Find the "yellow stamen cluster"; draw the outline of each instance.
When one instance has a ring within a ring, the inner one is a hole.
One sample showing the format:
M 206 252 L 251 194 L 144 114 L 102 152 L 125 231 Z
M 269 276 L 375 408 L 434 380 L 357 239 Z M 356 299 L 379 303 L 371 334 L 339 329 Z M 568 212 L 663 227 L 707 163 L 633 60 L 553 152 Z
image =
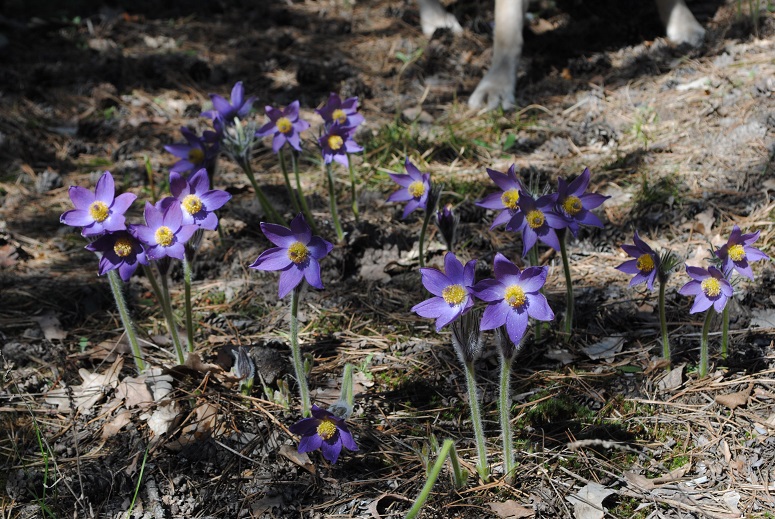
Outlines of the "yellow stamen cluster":
M 518 207 L 519 196 L 519 192 L 516 188 L 512 188 L 507 190 L 503 193 L 501 197 L 501 201 L 506 208 L 512 210 L 516 210 Z
M 306 245 L 305 245 L 300 242 L 295 242 L 289 246 L 287 250 L 287 256 L 292 262 L 296 264 L 300 264 L 304 262 L 308 258 L 309 254 L 309 250 Z
M 104 221 L 109 215 L 109 208 L 104 202 L 100 201 L 95 201 L 88 207 L 89 214 L 95 221 L 100 223 Z
M 649 273 L 655 268 L 655 264 L 652 256 L 646 253 L 638 257 L 636 263 L 636 268 L 643 273 Z
M 573 216 L 577 215 L 583 208 L 581 200 L 578 197 L 570 195 L 564 200 L 562 204 L 563 209 L 568 215 Z
M 526 217 L 528 225 L 531 229 L 538 229 L 545 223 L 545 217 L 542 211 L 536 209 L 529 212 Z
M 708 277 L 701 282 L 701 287 L 706 296 L 711 297 L 717 297 L 721 292 L 721 284 L 718 279 L 712 277 Z
M 333 111 L 332 115 L 332 119 L 337 122 L 341 124 L 345 123 L 347 119 L 347 114 L 341 109 L 337 109 Z
M 505 291 L 504 298 L 509 305 L 513 308 L 517 309 L 522 307 L 526 303 L 527 299 L 524 291 L 521 286 L 517 285 L 509 285 Z
M 190 194 L 185 197 L 181 203 L 182 208 L 189 214 L 192 215 L 197 214 L 202 209 L 203 205 L 201 200 L 196 194 Z
M 291 132 L 293 128 L 293 126 L 291 122 L 288 118 L 284 117 L 280 117 L 275 123 L 278 130 L 279 131 L 284 134 L 287 134 Z
M 421 181 L 415 181 L 408 185 L 408 191 L 413 198 L 420 198 L 425 192 L 425 184 Z
M 458 284 L 453 284 L 446 287 L 442 290 L 442 297 L 445 302 L 451 305 L 458 305 L 462 303 L 466 299 L 467 293 L 464 287 Z
M 122 258 L 126 257 L 131 254 L 132 250 L 132 243 L 127 237 L 123 237 L 117 239 L 114 244 L 113 248 L 116 255 Z
M 728 254 L 730 259 L 734 262 L 738 262 L 743 260 L 746 258 L 746 254 L 743 245 L 736 244 L 728 247 Z
M 174 234 L 170 228 L 166 226 L 160 226 L 155 233 L 155 239 L 157 244 L 161 246 L 166 247 L 172 245 L 174 238 Z
M 204 162 L 205 156 L 204 151 L 200 148 L 191 148 L 188 153 L 188 160 L 194 164 L 200 164 Z
M 327 141 L 328 145 L 331 150 L 336 151 L 343 147 L 344 141 L 342 137 L 338 135 L 329 136 Z
M 337 430 L 336 424 L 330 420 L 324 420 L 317 426 L 317 433 L 319 437 L 326 441 L 332 438 L 336 434 Z

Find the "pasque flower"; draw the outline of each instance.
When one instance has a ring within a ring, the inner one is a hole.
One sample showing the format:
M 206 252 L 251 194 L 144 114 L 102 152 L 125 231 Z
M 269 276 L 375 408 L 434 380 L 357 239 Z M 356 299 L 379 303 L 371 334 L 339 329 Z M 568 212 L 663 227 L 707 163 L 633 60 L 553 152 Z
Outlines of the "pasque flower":
M 351 451 L 357 451 L 358 447 L 344 419 L 339 417 L 313 404 L 311 408 L 312 417 L 305 418 L 290 427 L 290 432 L 302 436 L 297 452 L 304 453 L 320 449 L 325 459 L 332 463 L 336 463 L 343 447 Z
M 122 230 L 104 234 L 86 246 L 87 250 L 100 253 L 99 274 L 104 275 L 109 271 L 117 269 L 122 280 L 127 282 L 139 266 L 148 264 L 143 246 L 138 240 L 127 231 Z
M 544 285 L 548 271 L 547 267 L 528 267 L 522 271 L 502 254 L 498 252 L 494 259 L 494 271 L 495 279 L 485 279 L 474 285 L 473 292 L 478 298 L 488 303 L 482 317 L 481 330 L 490 330 L 505 325 L 509 337 L 515 345 L 519 344 L 526 332 L 529 317 L 543 321 L 550 321 L 554 319 L 554 314 L 540 290 Z
M 69 195 L 76 208 L 61 214 L 60 221 L 64 224 L 77 227 L 82 227 L 82 236 L 96 236 L 106 232 L 124 230 L 126 226 L 124 214 L 137 196 L 131 193 L 124 193 L 116 197 L 114 180 L 110 172 L 106 171 L 97 182 L 94 193 L 87 189 L 79 186 L 70 186 Z
M 185 143 L 177 143 L 169 145 L 165 145 L 164 149 L 173 155 L 181 159 L 170 168 L 170 171 L 183 174 L 203 168 L 211 169 L 215 158 L 218 154 L 219 150 L 218 138 L 215 132 L 209 131 L 205 132 L 204 136 L 200 137 L 196 135 L 189 129 L 182 126 L 180 130 L 186 141 Z
M 349 159 L 348 154 L 360 152 L 364 149 L 356 143 L 352 138 L 353 128 L 340 125 L 337 121 L 329 125 L 326 132 L 318 140 L 321 149 L 325 164 L 329 164 L 333 161 L 339 162 L 345 166 L 349 165 Z
M 147 259 L 156 260 L 167 257 L 183 260 L 185 252 L 185 244 L 198 229 L 197 225 L 188 225 L 183 223 L 183 212 L 179 204 L 169 204 L 165 209 L 146 203 L 144 213 L 146 225 L 135 225 L 129 229 L 132 234 L 145 245 Z
M 164 211 L 169 205 L 176 204 L 181 208 L 183 225 L 195 225 L 200 228 L 210 230 L 216 230 L 218 223 L 218 219 L 214 211 L 219 209 L 231 199 L 231 195 L 224 190 L 209 190 L 209 178 L 205 169 L 200 169 L 187 180 L 175 171 L 170 173 L 170 191 L 172 196 L 161 200 L 161 207 Z
M 635 274 L 630 282 L 630 286 L 634 286 L 646 282 L 649 290 L 653 290 L 653 285 L 656 278 L 661 267 L 659 255 L 647 244 L 641 239 L 636 231 L 634 235 L 634 245 L 624 244 L 621 247 L 627 254 L 635 259 L 626 261 L 616 268 L 621 271 L 628 274 Z
M 270 121 L 254 133 L 258 137 L 264 137 L 269 135 L 273 135 L 273 150 L 276 154 L 286 143 L 298 151 L 301 151 L 301 144 L 300 133 L 310 127 L 309 123 L 299 118 L 299 108 L 300 104 L 298 100 L 293 102 L 283 110 L 277 109 L 270 106 L 266 106 L 266 114 Z
M 256 97 L 250 97 L 245 99 L 243 85 L 240 80 L 234 86 L 231 92 L 230 101 L 228 101 L 220 95 L 214 94 L 209 95 L 213 105 L 213 110 L 203 112 L 202 116 L 208 117 L 214 120 L 219 119 L 223 124 L 228 125 L 233 124 L 235 118 L 243 119 L 249 114 Z
M 722 312 L 728 300 L 733 294 L 733 288 L 722 272 L 715 267 L 711 266 L 707 270 L 700 267 L 686 266 L 686 273 L 693 279 L 685 284 L 679 291 L 680 295 L 691 296 L 695 296 L 695 300 L 690 312 L 692 314 L 707 310 L 712 306 L 717 313 Z
M 343 101 L 337 93 L 330 93 L 328 100 L 324 106 L 316 111 L 323 119 L 327 126 L 336 123 L 342 127 L 350 129 L 352 131 L 364 121 L 364 116 L 357 112 L 358 108 L 358 98 L 354 97 L 348 98 Z
M 769 259 L 769 256 L 751 245 L 759 238 L 760 231 L 748 234 L 743 234 L 738 226 L 734 225 L 733 229 L 726 244 L 716 251 L 715 255 L 722 260 L 722 270 L 728 273 L 734 269 L 740 274 L 752 280 L 754 279 L 752 270 L 749 262 Z
M 505 174 L 495 170 L 487 168 L 487 173 L 493 181 L 501 190 L 501 192 L 491 193 L 475 205 L 489 209 L 501 211 L 493 221 L 490 228 L 492 229 L 500 225 L 508 223 L 515 215 L 519 210 L 519 204 L 520 192 L 527 192 L 521 182 L 517 177 L 515 171 L 515 166 L 513 163 Z
M 558 191 L 555 195 L 558 213 L 566 220 L 567 226 L 575 237 L 581 224 L 596 227 L 603 227 L 602 223 L 596 215 L 589 210 L 599 207 L 604 201 L 611 197 L 593 193 L 586 193 L 590 180 L 590 170 L 586 167 L 582 174 L 569 183 L 564 178 L 558 178 Z
M 560 250 L 560 243 L 556 231 L 567 226 L 564 219 L 552 210 L 554 203 L 553 195 L 544 195 L 536 199 L 524 192 L 520 192 L 518 204 L 519 210 L 513 216 L 506 226 L 506 230 L 521 232 L 523 241 L 523 257 L 535 245 L 537 239 L 556 250 Z
M 453 253 L 449 252 L 444 257 L 444 273 L 434 268 L 421 268 L 422 282 L 426 289 L 435 296 L 414 306 L 411 310 L 423 317 L 436 319 L 436 330 L 439 331 L 445 326 L 459 317 L 473 307 L 473 298 L 471 294 L 471 288 L 474 282 L 476 260 L 471 260 L 464 266 Z
M 319 289 L 324 288 L 321 280 L 319 260 L 326 256 L 333 248 L 332 244 L 318 236 L 312 236 L 312 231 L 301 213 L 292 220 L 289 228 L 275 224 L 262 222 L 260 226 L 262 231 L 269 240 L 277 246 L 264 251 L 250 267 L 257 270 L 274 271 L 281 271 L 278 294 L 280 298 L 284 297 L 304 279 L 312 286 Z
M 421 173 L 418 168 L 411 163 L 407 157 L 405 164 L 405 168 L 408 174 L 400 174 L 390 173 L 389 175 L 393 181 L 400 185 L 400 189 L 389 196 L 387 202 L 400 202 L 407 201 L 402 218 L 406 218 L 410 213 L 419 208 L 425 210 L 430 189 L 430 175 L 427 173 Z

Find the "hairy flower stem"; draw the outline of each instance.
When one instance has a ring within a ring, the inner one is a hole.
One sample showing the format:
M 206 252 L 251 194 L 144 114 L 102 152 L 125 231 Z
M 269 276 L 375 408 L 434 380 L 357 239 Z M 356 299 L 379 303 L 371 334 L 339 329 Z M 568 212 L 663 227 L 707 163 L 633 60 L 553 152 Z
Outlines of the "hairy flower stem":
M 298 306 L 302 284 L 300 284 L 292 290 L 291 309 L 290 336 L 292 356 L 292 360 L 299 389 L 302 407 L 302 415 L 304 418 L 311 416 L 310 408 L 311 409 L 309 393 L 304 365 L 301 354 L 298 338 L 299 325 L 298 322 Z
M 659 298 L 658 302 L 662 339 L 662 349 L 663 357 L 668 363 L 669 368 L 671 357 L 671 352 L 667 328 L 665 303 L 666 281 L 664 282 L 660 281 L 659 288 Z
M 329 202 L 332 218 L 338 241 L 341 242 L 344 240 L 344 234 L 339 220 L 337 206 L 335 189 L 332 171 L 332 164 L 330 163 L 325 165 L 325 168 L 328 182 L 329 198 Z
M 465 369 L 466 383 L 468 392 L 472 423 L 474 429 L 478 455 L 479 459 L 477 463 L 476 468 L 483 482 L 489 482 L 489 470 L 487 460 L 487 453 L 482 424 L 476 386 L 474 362 L 465 362 Z
M 356 179 L 351 155 L 347 153 L 348 166 L 350 178 L 351 190 L 351 205 L 355 221 L 359 223 L 359 213 L 356 192 Z
M 438 477 L 448 455 L 452 465 L 456 486 L 461 487 L 465 484 L 466 476 L 465 471 L 461 470 L 452 439 L 447 439 L 443 443 L 436 461 L 430 471 L 426 482 L 412 506 L 405 517 L 407 519 L 414 519 L 419 513 L 428 497 L 433 486 L 438 478 Z
M 186 331 L 187 335 L 187 345 L 189 353 L 194 351 L 194 336 L 193 315 L 191 293 L 192 267 L 187 253 L 186 253 L 183 260 L 184 282 L 185 306 Z
M 133 322 L 129 313 L 127 305 L 123 293 L 123 284 L 116 270 L 109 270 L 108 275 L 111 288 L 124 329 L 131 346 L 133 356 L 138 372 L 142 374 L 145 370 L 146 366 L 143 358 L 143 354 L 138 342 Z
M 425 236 L 434 211 L 432 208 L 426 206 L 425 214 L 419 236 L 418 243 L 419 266 L 424 268 L 425 264 L 425 260 L 424 247 Z
M 570 269 L 567 251 L 566 239 L 567 233 L 567 229 L 557 230 L 560 246 L 560 250 L 562 259 L 566 285 L 566 309 L 564 323 L 564 328 L 566 340 L 569 340 L 572 332 L 574 309 L 574 299 L 571 274 Z
M 301 208 L 297 199 L 297 194 L 292 187 L 285 159 L 283 147 L 279 151 L 279 160 L 285 183 L 287 191 L 295 212 L 297 214 L 301 212 Z
M 498 404 L 500 421 L 501 423 L 503 447 L 503 468 L 504 476 L 507 482 L 511 482 L 514 476 L 515 466 L 513 450 L 513 443 L 510 419 L 511 402 L 510 391 L 510 380 L 512 359 L 501 355 L 500 390 Z
M 707 311 L 702 331 L 700 350 L 700 357 L 699 374 L 701 378 L 706 377 L 708 372 L 709 357 L 708 348 L 708 336 L 711 323 L 715 312 L 712 306 Z
M 728 355 L 729 326 L 729 303 L 724 308 L 722 315 L 722 328 L 721 351 L 721 358 L 726 359 Z
M 255 176 L 252 170 L 249 160 L 245 158 L 239 161 L 240 166 L 248 177 L 250 181 L 260 205 L 266 216 L 271 222 L 285 226 L 288 226 L 284 219 L 280 216 L 271 204 L 261 188 L 256 181 Z
M 348 407 L 352 408 L 354 402 L 353 387 L 353 372 L 354 366 L 348 362 L 344 368 L 340 399 L 347 403 Z
M 528 252 L 529 259 L 531 266 L 539 266 L 538 252 L 535 244 Z M 540 341 L 542 337 L 543 322 L 535 322 L 534 331 L 534 337 L 535 341 Z M 543 286 L 540 290 L 543 295 L 544 291 Z
M 161 304 L 162 310 L 166 320 L 168 329 L 173 341 L 178 364 L 183 364 L 185 360 L 184 352 L 181 343 L 171 307 L 171 303 L 166 274 L 160 274 L 161 284 L 160 288 L 155 276 L 150 268 L 145 265 L 144 270 Z
M 309 225 L 312 231 L 313 235 L 319 235 L 319 234 L 312 215 L 308 206 L 306 198 L 303 192 L 296 153 L 292 151 L 291 156 L 292 167 L 296 183 L 297 194 L 304 214 Z

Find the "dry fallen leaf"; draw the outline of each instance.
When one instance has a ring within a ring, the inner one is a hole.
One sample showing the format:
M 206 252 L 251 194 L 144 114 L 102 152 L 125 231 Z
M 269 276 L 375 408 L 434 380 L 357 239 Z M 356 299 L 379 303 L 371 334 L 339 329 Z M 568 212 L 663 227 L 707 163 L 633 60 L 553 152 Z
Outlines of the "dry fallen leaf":
M 683 382 L 683 370 L 686 365 L 682 364 L 677 366 L 667 373 L 657 384 L 657 388 L 662 391 L 666 391 L 673 390 L 681 386 Z
M 575 519 L 603 519 L 605 515 L 606 510 L 602 503 L 607 497 L 616 492 L 594 482 L 590 482 L 577 492 L 566 497 L 566 499 L 574 505 L 574 515 Z
M 495 514 L 504 519 L 517 519 L 531 517 L 535 515 L 535 510 L 523 506 L 513 500 L 508 500 L 504 502 L 493 502 L 487 503 Z
M 46 339 L 50 341 L 53 340 L 62 340 L 66 338 L 67 334 L 63 329 L 59 320 L 53 312 L 48 312 L 43 315 L 32 317 L 32 320 L 38 323 Z
M 78 371 L 83 381 L 83 385 L 73 386 L 69 389 L 65 388 L 56 389 L 48 392 L 46 399 L 46 403 L 57 405 L 59 411 L 68 411 L 70 407 L 70 399 L 72 394 L 73 405 L 81 412 L 88 414 L 94 405 L 101 401 L 105 397 L 107 390 L 117 386 L 119 373 L 123 364 L 123 358 L 119 358 L 102 374 L 96 374 L 82 368 Z
M 741 391 L 733 393 L 718 395 L 714 398 L 717 403 L 733 410 L 739 407 L 747 405 L 748 400 L 751 394 L 753 387 L 753 383 L 749 383 L 749 386 L 745 389 Z
M 125 409 L 121 409 L 111 421 L 104 424 L 102 435 L 102 439 L 107 439 L 113 436 L 119 432 L 119 430 L 129 423 L 131 418 L 131 413 Z
M 708 237 L 711 237 L 712 228 L 715 221 L 713 208 L 711 207 L 702 212 L 697 214 L 695 217 L 696 220 L 694 226 L 694 230 Z
M 281 445 L 278 453 L 280 454 L 299 466 L 303 468 L 312 474 L 316 474 L 316 467 L 311 461 L 307 453 L 299 453 L 294 447 L 287 445 Z
M 135 407 L 144 408 L 152 405 L 154 401 L 146 383 L 146 376 L 136 377 L 126 377 L 123 381 L 119 383 L 116 389 L 116 395 L 119 400 L 124 400 L 124 406 L 128 409 Z
M 212 364 L 203 362 L 198 354 L 191 352 L 193 353 L 189 353 L 183 365 L 201 373 L 211 372 L 215 373 L 219 373 L 224 370 L 217 364 Z

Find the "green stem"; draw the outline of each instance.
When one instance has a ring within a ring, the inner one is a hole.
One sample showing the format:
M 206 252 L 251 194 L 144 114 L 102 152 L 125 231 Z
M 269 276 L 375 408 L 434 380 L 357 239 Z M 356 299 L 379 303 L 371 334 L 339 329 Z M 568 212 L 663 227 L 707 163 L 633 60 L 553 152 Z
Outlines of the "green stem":
M 564 324 L 564 329 L 566 336 L 566 340 L 569 339 L 572 332 L 574 308 L 574 299 L 571 274 L 570 269 L 567 251 L 566 241 L 567 229 L 563 229 L 557 232 L 560 244 L 560 248 L 566 284 L 566 310 Z
M 172 311 L 170 293 L 169 293 L 167 277 L 166 275 L 161 275 L 161 285 L 163 298 L 162 303 L 162 307 L 170 334 L 172 338 L 178 363 L 182 365 L 185 361 L 184 351 L 182 347 L 173 312 Z
M 346 402 L 349 407 L 352 408 L 354 402 L 353 387 L 353 372 L 354 366 L 348 362 L 344 368 L 340 399 Z
M 282 225 L 287 226 L 287 224 L 284 219 L 280 216 L 271 204 L 261 188 L 256 181 L 252 168 L 248 160 L 244 160 L 239 164 L 248 177 L 254 189 L 254 191 L 261 207 L 267 217 L 271 222 Z
M 299 389 L 302 406 L 302 417 L 308 417 L 311 415 L 310 408 L 310 400 L 305 371 L 298 340 L 298 306 L 301 288 L 301 283 L 292 291 L 291 310 L 290 335 L 292 356 L 292 360 Z
M 319 234 L 312 215 L 308 206 L 306 198 L 303 192 L 297 158 L 295 152 L 291 151 L 291 155 L 292 167 L 294 174 L 297 187 L 297 194 L 308 223 L 312 231 L 313 235 L 319 235 Z
M 194 352 L 194 338 L 193 317 L 191 293 L 191 288 L 192 270 L 191 263 L 188 258 L 188 254 L 186 253 L 183 260 L 184 280 L 185 306 L 185 312 L 188 352 Z
M 404 519 L 413 519 L 417 516 L 424 505 L 438 477 L 448 455 L 454 451 L 454 445 L 452 440 L 448 439 L 443 442 L 436 461 L 430 471 L 426 482 L 415 501 L 413 505 L 407 513 Z M 456 480 L 460 474 L 456 474 L 455 476 Z M 455 464 L 453 461 L 453 471 Z
M 723 310 L 722 315 L 722 329 L 721 352 L 722 359 L 726 359 L 728 355 L 729 327 L 729 303 L 728 301 Z
M 529 260 L 532 266 L 539 266 L 538 254 L 537 247 L 537 243 L 528 251 Z M 537 342 L 541 340 L 542 336 L 542 332 L 543 326 L 542 322 L 539 321 L 534 323 L 534 337 Z M 540 290 L 543 295 L 544 290 L 544 286 Z
M 667 328 L 665 301 L 666 299 L 666 282 L 660 282 L 658 308 L 659 306 L 659 314 L 662 337 L 662 346 L 663 358 L 668 361 L 668 367 L 671 359 L 671 352 Z
M 344 240 L 344 234 L 339 220 L 337 206 L 335 189 L 332 171 L 332 164 L 328 162 L 325 167 L 328 182 L 329 202 L 330 210 L 338 241 L 341 242 Z
M 425 214 L 419 236 L 418 244 L 419 266 L 424 268 L 425 264 L 424 243 L 427 230 L 434 211 L 429 204 L 425 210 Z
M 701 378 L 707 377 L 709 360 L 708 345 L 708 336 L 711 323 L 715 312 L 712 306 L 707 311 L 702 331 L 700 351 L 700 359 L 699 374 Z
M 507 482 L 511 482 L 514 476 L 515 466 L 513 450 L 513 444 L 510 420 L 511 399 L 510 396 L 510 380 L 512 359 L 501 356 L 500 391 L 498 403 L 502 433 L 503 449 L 503 471 Z
M 475 370 L 473 362 L 465 362 L 465 372 L 472 422 L 475 434 L 478 456 L 479 459 L 476 466 L 477 471 L 484 482 L 489 482 L 489 470 L 487 460 L 487 453 L 482 424 L 477 392 L 475 377 Z
M 301 208 L 297 199 L 297 194 L 292 187 L 286 164 L 283 147 L 279 149 L 279 160 L 285 183 L 288 194 L 294 209 L 295 214 L 301 213 Z
M 352 158 L 351 154 L 347 154 L 348 166 L 350 178 L 351 188 L 351 205 L 355 220 L 357 223 L 359 220 L 359 213 L 356 192 L 356 181 Z
M 123 287 L 122 282 L 116 270 L 109 270 L 108 276 L 112 292 L 128 339 L 130 343 L 135 363 L 139 373 L 143 373 L 146 367 L 136 334 L 133 322 L 129 313 L 123 293 Z

